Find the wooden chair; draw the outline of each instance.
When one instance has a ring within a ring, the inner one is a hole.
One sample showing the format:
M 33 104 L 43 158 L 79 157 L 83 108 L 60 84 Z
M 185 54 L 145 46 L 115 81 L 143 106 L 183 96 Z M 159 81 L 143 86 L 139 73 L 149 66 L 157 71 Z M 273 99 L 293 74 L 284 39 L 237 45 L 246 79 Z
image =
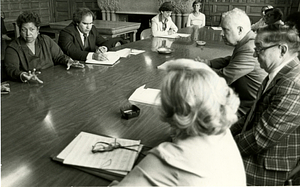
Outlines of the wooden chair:
M 152 34 L 151 28 L 149 28 L 144 30 L 143 30 L 140 35 L 140 38 L 141 40 L 149 38 L 153 35 Z
M 15 38 L 18 38 L 20 35 L 20 31 L 18 26 L 15 22 L 13 23 L 12 23 L 14 28 Z

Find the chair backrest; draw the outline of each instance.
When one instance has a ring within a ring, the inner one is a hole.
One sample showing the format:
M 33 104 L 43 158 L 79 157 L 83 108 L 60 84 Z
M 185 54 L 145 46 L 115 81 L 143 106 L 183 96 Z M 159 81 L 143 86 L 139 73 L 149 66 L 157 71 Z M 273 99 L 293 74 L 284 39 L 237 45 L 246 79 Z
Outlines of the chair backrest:
M 20 33 L 18 25 L 14 22 L 13 25 L 14 26 L 15 38 L 18 38 L 20 35 Z
M 151 28 L 149 28 L 144 30 L 143 30 L 140 35 L 140 38 L 141 40 L 149 38 L 153 35 L 152 34 Z

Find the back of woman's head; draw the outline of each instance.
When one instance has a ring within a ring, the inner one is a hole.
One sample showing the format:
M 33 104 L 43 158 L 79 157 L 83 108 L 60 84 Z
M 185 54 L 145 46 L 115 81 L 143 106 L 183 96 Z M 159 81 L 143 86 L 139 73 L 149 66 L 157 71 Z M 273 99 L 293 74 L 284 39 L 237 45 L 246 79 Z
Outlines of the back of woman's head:
M 191 69 L 187 67 L 170 67 L 168 73 L 164 79 L 161 89 L 161 107 L 162 111 L 161 116 L 162 120 L 169 123 L 173 128 L 177 129 L 177 137 L 182 137 L 195 136 L 203 134 L 211 135 L 214 134 L 220 134 L 230 127 L 237 119 L 236 112 L 239 105 L 239 98 L 234 94 L 232 89 L 228 87 L 225 80 L 219 77 L 216 73 L 209 69 Z
M 263 42 L 268 43 L 274 43 L 283 44 L 287 44 L 291 53 L 299 52 L 300 50 L 300 40 L 298 31 L 296 28 L 292 28 L 288 26 L 284 25 L 272 24 L 265 27 L 261 28 L 257 30 L 257 34 L 264 34 Z
M 37 27 L 39 27 L 41 25 L 41 21 L 39 15 L 37 13 L 30 11 L 25 11 L 19 15 L 16 21 L 19 28 L 21 28 L 24 23 L 32 23 Z

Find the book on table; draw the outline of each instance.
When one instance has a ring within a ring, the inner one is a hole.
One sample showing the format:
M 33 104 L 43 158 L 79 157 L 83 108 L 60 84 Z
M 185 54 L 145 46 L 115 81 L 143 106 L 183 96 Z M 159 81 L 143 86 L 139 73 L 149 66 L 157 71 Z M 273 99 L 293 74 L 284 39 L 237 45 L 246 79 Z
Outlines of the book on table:
M 141 140 L 133 140 L 117 138 L 108 137 L 89 133 L 85 132 L 81 132 L 57 155 L 52 157 L 53 160 L 58 161 L 66 165 L 69 165 L 84 171 L 104 178 L 110 180 L 120 180 L 130 172 L 133 167 L 136 160 L 142 148 Z M 92 152 L 93 147 L 97 143 L 105 143 L 105 145 L 111 145 L 116 143 L 122 147 L 120 148 L 116 148 L 110 151 L 100 152 Z

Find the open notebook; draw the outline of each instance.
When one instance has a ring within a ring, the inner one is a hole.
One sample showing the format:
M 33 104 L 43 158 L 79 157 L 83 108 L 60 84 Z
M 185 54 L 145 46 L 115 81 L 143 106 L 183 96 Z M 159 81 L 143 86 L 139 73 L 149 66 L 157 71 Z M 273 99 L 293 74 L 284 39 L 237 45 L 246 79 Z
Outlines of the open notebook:
M 105 65 L 111 66 L 118 62 L 118 61 L 120 58 L 121 57 L 117 51 L 107 51 L 109 52 L 105 52 L 105 56 L 106 55 L 108 60 L 101 61 L 99 60 L 90 59 L 86 60 L 86 63 L 94 64 Z
M 85 132 L 80 132 L 60 153 L 52 158 L 53 160 L 61 162 L 64 164 L 69 165 L 89 173 L 105 178 L 109 180 L 120 180 L 131 171 L 136 160 L 142 148 L 140 140 L 133 140 L 117 138 L 108 137 L 89 133 Z M 136 150 L 136 151 L 120 148 L 112 150 L 114 151 L 92 153 L 92 146 L 97 142 L 105 142 L 110 143 L 116 141 L 123 146 L 138 145 L 129 148 Z

